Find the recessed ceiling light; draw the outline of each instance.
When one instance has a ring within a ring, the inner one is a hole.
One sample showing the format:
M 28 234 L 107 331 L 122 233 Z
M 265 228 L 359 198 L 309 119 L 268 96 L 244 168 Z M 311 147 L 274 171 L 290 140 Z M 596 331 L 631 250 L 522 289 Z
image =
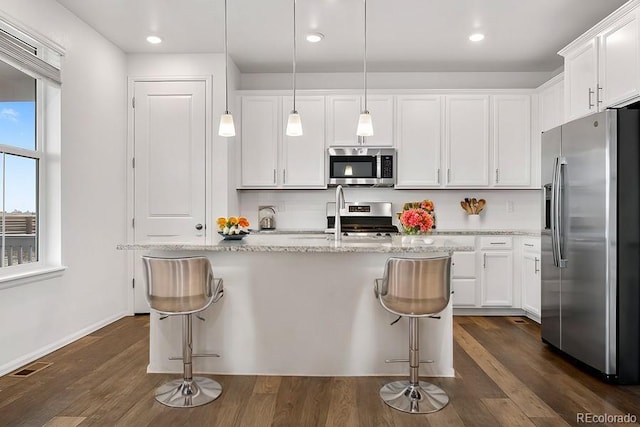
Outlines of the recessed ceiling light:
M 306 35 L 306 39 L 308 42 L 315 43 L 319 42 L 324 38 L 324 34 L 315 32 L 317 33 L 310 33 Z
M 478 42 L 484 39 L 485 37 L 485 35 L 481 33 L 475 33 L 469 36 L 469 40 L 474 42 Z
M 162 40 L 160 37 L 151 35 L 153 36 L 149 36 L 146 38 L 147 42 L 151 43 L 152 44 L 158 44 L 162 42 Z

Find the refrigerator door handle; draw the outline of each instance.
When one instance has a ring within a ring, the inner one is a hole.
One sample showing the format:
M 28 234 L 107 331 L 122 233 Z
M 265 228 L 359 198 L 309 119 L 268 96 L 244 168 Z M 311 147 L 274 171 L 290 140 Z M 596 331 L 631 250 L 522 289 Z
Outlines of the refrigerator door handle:
M 558 179 L 557 174 L 559 167 L 559 157 L 556 157 L 554 163 L 553 171 L 552 175 L 551 194 L 550 219 L 551 239 L 552 255 L 554 266 L 558 267 L 557 240 L 556 234 L 557 226 L 557 193 L 556 189 L 558 185 Z
M 556 190 L 557 194 L 556 201 L 556 227 L 557 263 L 558 267 L 562 268 L 566 268 L 567 264 L 567 259 L 563 257 L 563 247 L 564 225 L 561 219 L 564 217 L 562 208 L 563 204 L 563 198 L 564 196 L 562 190 L 564 179 L 566 172 L 567 160 L 563 157 L 559 157 L 557 165 L 557 175 Z

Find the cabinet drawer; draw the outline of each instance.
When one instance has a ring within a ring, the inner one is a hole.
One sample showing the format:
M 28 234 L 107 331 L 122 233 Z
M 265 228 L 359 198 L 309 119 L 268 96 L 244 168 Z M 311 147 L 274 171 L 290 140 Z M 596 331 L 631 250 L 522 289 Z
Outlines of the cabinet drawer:
M 451 296 L 453 307 L 472 307 L 476 306 L 476 279 L 452 279 L 452 288 L 454 292 Z
M 522 249 L 525 251 L 535 252 L 539 252 L 540 250 L 540 239 L 538 238 L 525 238 L 522 242 Z
M 512 248 L 512 237 L 502 236 L 494 236 L 490 237 L 480 237 L 480 249 L 508 249 Z
M 454 252 L 452 256 L 452 267 L 451 274 L 453 278 L 458 278 L 465 277 L 472 278 L 476 276 L 476 256 L 475 252 Z

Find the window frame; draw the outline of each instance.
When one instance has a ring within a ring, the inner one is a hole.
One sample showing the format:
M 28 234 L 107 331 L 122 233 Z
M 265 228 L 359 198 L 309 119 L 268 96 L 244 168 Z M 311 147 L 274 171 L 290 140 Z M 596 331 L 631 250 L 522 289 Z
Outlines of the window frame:
M 37 187 L 36 214 L 37 261 L 10 266 L 0 267 L 0 290 L 11 287 L 59 276 L 67 269 L 62 263 L 61 248 L 61 164 L 61 87 L 55 81 L 31 71 L 13 61 L 0 57 L 1 61 L 34 78 L 36 82 L 35 111 L 36 117 L 35 150 L 26 149 L 16 146 L 0 145 L 0 151 L 9 154 L 36 159 Z M 56 67 L 60 67 L 64 51 L 52 42 L 42 39 L 42 36 L 32 36 L 32 32 L 14 25 L 0 14 L 0 29 L 23 42 L 36 48 L 36 56 Z

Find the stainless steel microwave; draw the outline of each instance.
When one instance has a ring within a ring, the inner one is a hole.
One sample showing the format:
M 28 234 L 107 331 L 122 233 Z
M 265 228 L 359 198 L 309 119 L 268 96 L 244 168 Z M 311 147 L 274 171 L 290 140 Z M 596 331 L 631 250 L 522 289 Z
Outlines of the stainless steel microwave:
M 357 147 L 334 147 L 328 149 L 327 169 L 328 185 L 370 186 L 391 187 L 395 185 L 396 164 L 395 159 L 395 149 L 389 148 L 359 146 Z

